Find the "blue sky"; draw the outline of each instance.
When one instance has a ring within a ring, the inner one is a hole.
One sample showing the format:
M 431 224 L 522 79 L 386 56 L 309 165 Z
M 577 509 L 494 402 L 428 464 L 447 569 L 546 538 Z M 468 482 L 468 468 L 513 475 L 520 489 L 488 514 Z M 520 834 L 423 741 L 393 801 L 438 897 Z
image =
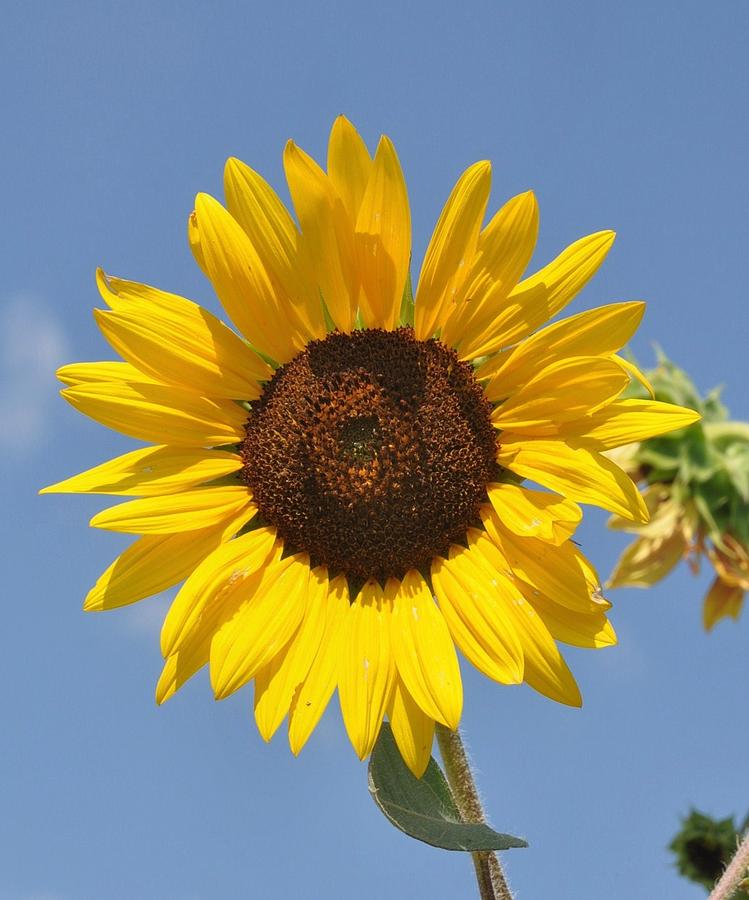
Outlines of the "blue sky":
M 416 262 L 456 175 L 479 157 L 494 160 L 493 210 L 510 195 L 533 187 L 542 209 L 537 263 L 583 234 L 609 226 L 620 233 L 610 258 L 572 311 L 615 300 L 647 299 L 650 306 L 633 350 L 649 365 L 655 340 L 690 371 L 703 390 L 722 382 L 734 417 L 748 419 L 745 291 L 749 139 L 746 109 L 749 8 L 745 2 L 575 2 L 351 3 L 130 2 L 126 4 L 11 2 L 4 4 L 0 73 L 5 92 L 0 133 L 4 219 L 0 297 L 0 397 L 5 568 L 0 755 L 5 810 L 0 823 L 0 900 L 181 900 L 409 896 L 447 898 L 473 895 L 471 861 L 409 841 L 387 824 L 366 794 L 366 772 L 347 744 L 335 703 L 299 760 L 292 757 L 281 734 L 266 746 L 254 730 L 247 691 L 216 705 L 202 676 L 160 710 L 152 693 L 160 667 L 157 632 L 168 598 L 157 598 L 119 612 L 86 616 L 79 610 L 84 594 L 125 542 L 85 526 L 102 499 L 36 496 L 38 487 L 129 449 L 131 443 L 80 417 L 57 398 L 52 372 L 61 362 L 109 356 L 92 318 L 95 266 L 216 305 L 186 246 L 185 221 L 197 190 L 219 193 L 224 159 L 237 154 L 284 192 L 280 151 L 289 136 L 320 159 L 333 117 L 344 111 L 372 145 L 382 131 L 394 139 L 410 186 Z M 703 892 L 676 877 L 665 847 L 690 804 L 717 815 L 747 812 L 746 778 L 733 770 L 749 736 L 744 706 L 749 615 L 706 636 L 700 626 L 701 598 L 709 579 L 679 572 L 649 593 L 621 590 L 612 596 L 620 646 L 609 651 L 568 653 L 586 700 L 582 711 L 561 708 L 525 689 L 495 686 L 464 667 L 467 734 L 494 826 L 527 837 L 531 847 L 504 855 L 518 898 L 699 898 Z M 606 573 L 625 542 L 604 529 L 605 516 L 591 511 L 581 535 L 585 550 Z

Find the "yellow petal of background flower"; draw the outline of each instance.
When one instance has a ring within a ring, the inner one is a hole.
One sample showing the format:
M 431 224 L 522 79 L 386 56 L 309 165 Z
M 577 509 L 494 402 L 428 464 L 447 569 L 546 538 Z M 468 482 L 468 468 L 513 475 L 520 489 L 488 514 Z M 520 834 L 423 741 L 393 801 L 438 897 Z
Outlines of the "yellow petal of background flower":
M 298 219 L 301 225 L 304 244 L 313 265 L 318 284 L 331 317 L 340 331 L 350 332 L 354 327 L 358 294 L 358 284 L 354 262 L 353 224 L 332 182 L 312 158 L 290 141 L 285 148 L 284 165 L 289 188 Z
M 62 492 L 131 495 L 145 497 L 172 493 L 238 471 L 243 465 L 241 457 L 236 454 L 223 451 L 162 446 L 139 449 L 123 455 L 64 480 L 42 489 L 40 493 Z
M 64 384 L 68 386 L 101 382 L 107 382 L 158 383 L 158 382 L 128 363 L 117 361 L 104 361 L 100 362 L 84 362 L 68 364 L 61 367 L 56 371 L 56 377 Z
M 155 443 L 197 447 L 222 445 L 240 442 L 244 436 L 247 412 L 231 401 L 210 399 L 170 386 L 142 383 L 109 382 L 81 384 L 62 390 L 61 395 L 76 409 L 104 425 L 134 438 Z
M 687 553 L 688 545 L 681 530 L 675 530 L 660 538 L 641 537 L 627 547 L 617 562 L 608 583 L 613 588 L 626 586 L 639 587 L 650 587 L 671 572 Z
M 509 399 L 496 408 L 492 414 L 492 421 L 496 426 L 521 434 L 553 434 L 558 432 L 561 424 L 582 417 L 617 398 L 629 383 L 629 378 L 615 362 L 595 357 L 572 357 L 552 363 L 532 378 Z
M 500 209 L 480 235 L 477 252 L 456 299 L 455 307 L 447 309 L 441 340 L 451 346 L 460 347 L 464 341 L 467 347 L 480 339 L 485 330 L 494 320 L 501 306 L 522 275 L 531 258 L 538 234 L 538 207 L 533 191 L 512 198 Z
M 339 661 L 343 658 L 349 609 L 349 595 L 345 576 L 338 576 L 329 583 L 325 609 L 325 623 L 318 650 L 307 675 L 292 699 L 289 715 L 289 744 L 294 755 L 299 753 L 319 721 L 337 685 Z
M 139 534 L 168 534 L 212 526 L 233 518 L 246 508 L 251 508 L 251 494 L 245 485 L 204 487 L 168 495 L 132 500 L 104 510 L 91 519 L 90 526 L 109 530 Z
M 494 594 L 491 581 L 468 549 L 452 546 L 447 560 L 437 558 L 433 560 L 431 570 L 433 586 L 439 602 L 439 606 L 452 636 L 462 653 L 473 665 L 490 678 L 501 683 L 515 684 L 523 681 L 523 652 L 510 615 Z
M 563 309 L 584 286 L 601 265 L 613 242 L 615 235 L 612 231 L 602 231 L 578 240 L 562 252 L 556 259 L 533 275 L 519 283 L 511 292 L 493 322 L 486 328 L 481 340 L 470 344 L 470 354 L 472 358 L 496 352 L 523 339 Z M 468 352 L 468 347 L 462 349 L 462 356 Z
M 565 357 L 588 356 L 606 356 L 618 350 L 628 342 L 638 327 L 645 309 L 644 302 L 625 302 L 598 307 L 567 318 L 544 328 L 521 343 L 505 357 L 495 363 L 492 358 L 477 369 L 477 377 L 483 378 L 493 373 L 493 365 L 501 365 L 485 388 L 487 397 L 494 402 L 509 396 L 550 363 Z
M 262 580 L 253 595 L 238 613 L 217 632 L 211 645 L 210 660 L 211 684 L 217 699 L 223 699 L 239 689 L 250 680 L 285 647 L 301 622 L 306 605 L 309 580 L 309 557 L 300 553 L 285 558 L 266 567 Z
M 345 644 L 339 670 L 339 697 L 344 724 L 351 742 L 360 760 L 369 755 L 377 739 L 394 685 L 396 670 L 391 645 L 391 603 L 377 583 L 369 581 L 363 587 L 348 611 L 344 640 Z
M 301 251 L 301 236 L 291 216 L 270 185 L 256 172 L 239 160 L 232 158 L 227 161 L 224 176 L 224 185 L 228 210 L 248 236 L 286 309 L 292 307 L 308 339 L 324 337 L 326 331 L 321 301 L 309 261 Z
M 491 163 L 482 160 L 468 168 L 457 182 L 441 213 L 427 249 L 419 278 L 415 302 L 415 333 L 418 340 L 429 339 L 443 323 L 449 308 L 461 286 L 477 248 L 482 223 L 488 200 L 491 182 Z
M 744 597 L 744 591 L 739 585 L 730 585 L 717 576 L 706 595 L 703 607 L 703 627 L 709 632 L 719 620 L 729 616 L 736 619 L 740 613 Z
M 229 590 L 235 590 L 241 583 L 263 568 L 274 548 L 275 528 L 261 527 L 250 531 L 220 546 L 204 559 L 191 573 L 173 601 L 163 623 L 161 634 L 161 653 L 166 657 L 177 651 L 189 635 L 208 604 L 221 603 L 221 597 Z
M 517 535 L 535 537 L 557 545 L 571 537 L 582 518 L 582 512 L 578 505 L 556 494 L 532 490 L 511 484 L 491 483 L 487 487 L 487 495 L 499 519 L 505 527 Z
M 403 760 L 415 777 L 420 778 L 426 770 L 431 754 L 435 723 L 433 719 L 427 716 L 411 696 L 400 678 L 397 677 L 388 713 L 393 735 Z
M 171 535 L 150 535 L 139 538 L 112 563 L 99 578 L 86 597 L 83 607 L 85 611 L 99 611 L 128 605 L 172 587 L 190 574 L 200 562 L 225 540 L 229 540 L 250 516 L 246 514 L 231 521 L 228 525 L 224 523 L 200 530 Z
M 241 227 L 218 201 L 206 194 L 198 194 L 195 203 L 196 221 L 202 253 L 208 275 L 223 306 L 234 323 L 256 348 L 280 363 L 288 362 L 304 344 L 304 337 L 295 330 L 293 319 L 280 308 L 270 280 L 252 243 Z
M 405 181 L 395 149 L 389 139 L 383 135 L 380 141 L 356 221 L 355 237 L 361 284 L 360 304 L 366 328 L 380 327 L 391 330 L 397 326 L 403 293 L 407 278 L 411 251 L 411 229 L 410 212 Z
M 323 568 L 316 568 L 310 573 L 309 590 L 304 617 L 289 646 L 258 671 L 255 678 L 254 711 L 257 727 L 264 740 L 269 741 L 287 714 L 296 691 L 305 680 L 321 643 L 325 626 L 328 584 L 327 571 Z
M 589 503 L 619 514 L 628 519 L 643 522 L 648 521 L 648 511 L 639 492 L 629 476 L 611 461 L 599 453 L 579 447 L 573 448 L 561 440 L 526 440 L 508 441 L 508 435 L 503 434 L 497 460 L 502 465 L 518 475 L 532 480 L 577 502 Z
M 97 323 L 113 348 L 126 360 L 156 379 L 208 396 L 248 400 L 257 399 L 261 392 L 259 381 L 270 379 L 272 371 L 234 332 L 198 305 L 186 300 L 166 311 L 144 302 L 135 302 L 125 309 L 110 312 L 94 311 Z
M 372 169 L 373 163 L 364 141 L 350 121 L 343 115 L 337 117 L 331 130 L 328 147 L 327 164 L 329 178 L 341 199 L 351 222 L 356 222 Z
M 462 711 L 463 694 L 459 666 L 453 642 L 446 624 L 423 577 L 415 570 L 410 570 L 401 581 L 390 579 L 384 589 L 393 602 L 392 633 L 393 653 L 398 671 L 411 696 L 428 716 L 453 729 L 457 728 Z

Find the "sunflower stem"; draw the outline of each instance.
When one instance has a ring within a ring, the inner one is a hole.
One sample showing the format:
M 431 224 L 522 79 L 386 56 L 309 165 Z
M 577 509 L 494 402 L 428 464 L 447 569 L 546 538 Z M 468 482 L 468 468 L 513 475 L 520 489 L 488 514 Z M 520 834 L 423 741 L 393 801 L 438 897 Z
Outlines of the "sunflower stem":
M 730 900 L 749 871 L 749 829 L 745 832 L 742 842 L 739 846 L 732 860 L 709 896 L 708 900 Z
M 479 823 L 486 823 L 486 818 L 462 738 L 458 730 L 453 731 L 437 723 L 436 728 L 437 739 L 447 779 L 462 817 L 466 822 Z M 506 880 L 496 853 L 488 851 L 478 851 L 472 853 L 475 871 L 481 900 L 513 900 L 511 892 Z

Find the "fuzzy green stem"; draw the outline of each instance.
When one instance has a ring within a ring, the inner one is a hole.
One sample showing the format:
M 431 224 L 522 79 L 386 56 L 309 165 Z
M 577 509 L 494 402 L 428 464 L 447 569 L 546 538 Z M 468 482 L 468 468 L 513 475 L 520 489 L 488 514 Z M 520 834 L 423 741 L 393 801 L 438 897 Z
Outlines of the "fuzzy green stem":
M 709 896 L 708 900 L 730 900 L 733 896 L 740 883 L 749 871 L 749 830 L 747 830 L 742 841 L 729 865 Z
M 453 731 L 437 723 L 436 734 L 446 776 L 462 818 L 467 822 L 486 823 L 486 818 L 463 742 L 458 730 Z M 490 851 L 477 851 L 472 854 L 481 900 L 514 900 L 496 854 Z

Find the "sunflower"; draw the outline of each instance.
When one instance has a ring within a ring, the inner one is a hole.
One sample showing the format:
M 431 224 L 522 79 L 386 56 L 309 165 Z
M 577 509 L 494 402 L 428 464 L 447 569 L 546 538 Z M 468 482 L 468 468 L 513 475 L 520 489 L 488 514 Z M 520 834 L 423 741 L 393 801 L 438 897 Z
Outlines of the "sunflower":
M 406 185 L 392 141 L 382 136 L 373 158 L 353 126 L 341 116 L 331 130 L 326 171 L 291 141 L 283 159 L 297 223 L 265 180 L 242 162 L 230 158 L 225 169 L 226 205 L 199 193 L 187 227 L 192 252 L 237 331 L 188 299 L 98 272 L 97 284 L 108 309 L 94 313 L 103 335 L 124 361 L 79 363 L 60 369 L 64 398 L 82 413 L 147 445 L 45 489 L 136 497 L 93 516 L 91 526 L 140 536 L 98 579 L 83 607 L 99 611 L 129 604 L 183 582 L 165 618 L 160 640 L 165 663 L 155 694 L 161 704 L 207 664 L 215 697 L 223 699 L 254 680 L 254 713 L 261 736 L 268 741 L 286 717 L 291 750 L 300 752 L 337 687 L 346 730 L 360 759 L 370 754 L 386 716 L 404 759 L 418 777 L 429 760 L 435 722 L 456 729 L 464 701 L 457 650 L 489 678 L 504 684 L 525 683 L 559 703 L 581 705 L 580 692 L 555 642 L 593 648 L 616 643 L 595 570 L 571 538 L 582 516 L 578 502 L 595 504 L 636 522 L 647 520 L 647 509 L 631 479 L 601 452 L 688 424 L 697 414 L 662 402 L 619 399 L 637 370 L 616 355 L 638 326 L 645 304 L 631 301 L 593 309 L 548 325 L 596 272 L 615 238 L 609 230 L 583 237 L 535 274 L 522 279 L 535 245 L 539 213 L 531 191 L 512 198 L 483 226 L 490 188 L 491 164 L 478 161 L 459 178 L 442 211 L 424 258 L 414 297 L 410 285 L 411 229 Z

